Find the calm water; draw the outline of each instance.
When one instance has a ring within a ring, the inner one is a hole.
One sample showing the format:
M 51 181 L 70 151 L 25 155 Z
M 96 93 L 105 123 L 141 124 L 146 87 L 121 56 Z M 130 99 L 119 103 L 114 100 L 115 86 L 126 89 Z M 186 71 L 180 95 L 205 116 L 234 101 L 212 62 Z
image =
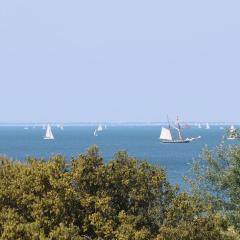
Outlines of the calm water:
M 44 131 L 39 127 L 26 129 L 25 131 L 23 127 L 0 127 L 0 153 L 8 156 L 14 159 L 24 160 L 26 156 L 48 157 L 56 153 L 62 154 L 69 158 L 85 151 L 90 145 L 97 144 L 100 148 L 100 150 L 106 161 L 110 160 L 117 150 L 127 150 L 129 154 L 141 159 L 147 160 L 149 163 L 166 168 L 169 178 L 172 183 L 179 183 L 185 188 L 182 178 L 188 171 L 190 167 L 189 163 L 200 155 L 202 149 L 206 145 L 212 148 L 218 145 L 221 141 L 225 131 L 216 127 L 208 130 L 194 128 L 188 129 L 184 129 L 185 136 L 192 137 L 202 136 L 202 138 L 189 144 L 161 144 L 159 140 L 160 126 L 149 126 L 129 127 L 126 126 L 122 127 L 109 127 L 98 135 L 98 137 L 93 136 L 94 127 L 66 127 L 62 130 L 53 127 L 52 129 L 56 140 L 50 141 L 43 140 Z

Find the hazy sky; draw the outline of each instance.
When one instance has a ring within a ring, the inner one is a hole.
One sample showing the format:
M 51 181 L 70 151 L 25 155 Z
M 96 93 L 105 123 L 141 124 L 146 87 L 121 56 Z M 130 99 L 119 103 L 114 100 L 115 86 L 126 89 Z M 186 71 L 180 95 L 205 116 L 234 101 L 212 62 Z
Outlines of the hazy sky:
M 239 95 L 240 83 L 240 0 L 203 0 L 199 1 L 173 0 L 152 0 L 146 1 L 134 0 L 109 1 L 101 0 L 71 0 L 67 1 L 55 0 L 15 0 L 10 1 L 0 1 L 0 81 L 1 85 L 0 104 L 1 111 L 0 122 L 72 121 L 76 122 L 93 121 L 157 121 L 166 120 L 167 113 L 173 120 L 177 114 L 183 120 L 216 121 L 240 121 Z

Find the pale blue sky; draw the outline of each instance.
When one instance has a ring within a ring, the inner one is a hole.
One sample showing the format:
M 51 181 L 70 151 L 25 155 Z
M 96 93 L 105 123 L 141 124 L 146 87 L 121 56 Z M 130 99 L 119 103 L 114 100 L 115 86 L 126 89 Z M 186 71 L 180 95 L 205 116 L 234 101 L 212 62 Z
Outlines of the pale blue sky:
M 156 0 L 145 1 L 135 0 L 108 1 L 54 0 L 14 0 L 0 2 L 0 81 L 1 85 L 0 106 L 1 111 L 0 122 L 72 121 L 76 122 L 93 121 L 165 121 L 167 113 L 172 119 L 178 114 L 182 120 L 217 121 L 240 121 L 239 97 L 240 77 L 240 0 L 204 0 L 198 1 L 174 0 L 170 1 Z

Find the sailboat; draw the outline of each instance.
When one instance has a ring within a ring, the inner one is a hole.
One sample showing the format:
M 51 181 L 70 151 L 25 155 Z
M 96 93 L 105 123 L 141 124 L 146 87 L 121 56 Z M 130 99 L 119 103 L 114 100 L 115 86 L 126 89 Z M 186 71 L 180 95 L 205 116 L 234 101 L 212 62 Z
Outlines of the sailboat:
M 240 139 L 239 138 L 237 131 L 234 126 L 235 125 L 231 125 L 230 129 L 228 131 L 228 135 L 227 139 L 230 140 Z
M 94 136 L 98 136 L 97 131 L 97 129 L 95 129 L 94 132 Z
M 45 140 L 53 140 L 54 138 L 51 128 L 50 124 L 47 125 L 46 133 L 44 137 Z
M 199 130 L 200 129 L 202 128 L 200 122 L 198 125 Z
M 97 130 L 98 131 L 102 131 L 103 129 L 101 124 L 99 124 Z
M 182 131 L 178 118 L 177 119 L 176 126 L 172 127 L 178 131 L 178 139 L 173 139 L 171 129 L 170 123 L 168 127 L 169 128 L 162 127 L 160 135 L 159 139 L 160 138 L 162 143 L 189 143 L 196 139 L 200 138 L 200 136 L 196 138 L 184 138 L 182 134 Z
M 210 129 L 210 127 L 209 123 L 206 123 L 206 129 Z

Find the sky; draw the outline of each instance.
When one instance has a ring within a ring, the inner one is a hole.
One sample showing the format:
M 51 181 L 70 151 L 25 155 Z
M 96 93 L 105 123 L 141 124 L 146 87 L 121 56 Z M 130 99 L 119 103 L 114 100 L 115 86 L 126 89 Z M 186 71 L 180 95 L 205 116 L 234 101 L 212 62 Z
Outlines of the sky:
M 79 0 L 43 0 L 39 1 L 25 0 L 13 0 L 0 2 L 0 107 L 1 111 L 0 122 L 98 122 L 102 121 L 115 122 L 149 122 L 166 121 L 166 114 L 173 120 L 177 115 L 184 121 L 240 121 L 240 113 L 238 100 L 240 85 L 240 0 L 203 0 L 199 1 L 185 0 L 151 0 L 147 1 L 137 0 L 91 0 L 87 1 Z

